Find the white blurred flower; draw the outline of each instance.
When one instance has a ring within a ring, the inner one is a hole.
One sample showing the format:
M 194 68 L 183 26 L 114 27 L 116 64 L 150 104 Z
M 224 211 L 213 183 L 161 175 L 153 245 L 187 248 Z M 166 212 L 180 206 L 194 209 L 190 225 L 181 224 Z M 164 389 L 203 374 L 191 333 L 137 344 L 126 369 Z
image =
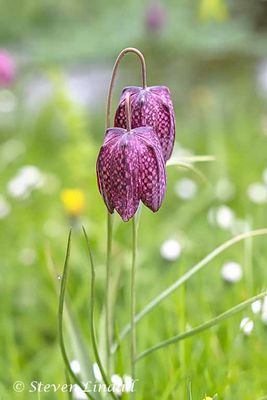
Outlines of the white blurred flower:
M 241 280 L 243 275 L 243 271 L 241 265 L 233 261 L 229 261 L 229 262 L 224 263 L 221 270 L 221 275 L 224 280 L 231 283 L 235 283 Z
M 261 310 L 262 306 L 262 304 L 261 300 L 257 300 L 251 304 L 251 308 L 253 313 L 255 314 L 259 314 Z
M 177 259 L 180 256 L 181 252 L 181 246 L 179 242 L 177 240 L 173 239 L 168 239 L 170 240 L 166 240 L 162 245 L 160 251 L 161 256 L 165 259 L 169 261 L 173 261 Z
M 28 248 L 24 248 L 19 255 L 19 260 L 20 260 L 22 264 L 29 266 L 33 264 L 36 260 L 36 253 L 34 249 Z
M 233 183 L 229 180 L 227 178 L 223 178 L 219 180 L 216 185 L 215 192 L 218 199 L 222 201 L 226 201 L 230 200 L 234 197 L 235 193 L 235 187 Z
M 131 376 L 127 375 L 125 375 L 123 376 L 124 386 L 124 390 L 127 394 L 128 393 L 132 392 L 133 388 L 133 382 L 134 382 Z
M 225 205 L 221 205 L 223 206 L 218 207 L 216 211 L 216 221 L 219 227 L 226 230 L 231 228 L 233 225 L 235 219 L 235 215 L 232 209 L 229 207 Z
M 119 396 L 122 394 L 123 384 L 123 380 L 119 375 L 115 374 L 111 376 L 111 381 L 113 388 L 114 395 L 115 394 Z
M 257 204 L 262 204 L 267 202 L 267 188 L 264 184 L 259 182 L 255 182 L 255 183 L 250 184 L 247 191 L 248 196 L 251 201 Z
M 11 209 L 10 205 L 9 204 L 6 200 L 1 194 L 0 196 L 0 219 L 2 219 L 6 217 L 10 213 Z
M 103 381 L 101 372 L 99 367 L 97 363 L 94 363 L 93 366 L 93 371 L 95 378 L 98 382 L 102 382 Z
M 70 363 L 71 368 L 74 374 L 76 375 L 80 373 L 81 372 L 81 368 L 80 364 L 78 360 L 72 360 Z
M 20 198 L 24 199 L 28 197 L 30 193 L 29 189 L 28 191 L 28 187 L 19 177 L 15 177 L 9 181 L 7 188 L 8 193 L 14 198 Z
M 196 194 L 198 189 L 197 184 L 192 179 L 186 178 L 181 178 L 175 185 L 175 192 L 177 196 L 184 200 L 188 200 L 193 198 Z
M 26 166 L 21 168 L 18 172 L 16 176 L 9 181 L 7 189 L 10 195 L 15 198 L 21 198 L 23 199 L 28 197 L 31 193 L 33 189 L 39 188 L 43 185 L 44 181 L 44 176 L 37 167 L 33 166 Z
M 20 178 L 24 180 L 25 184 L 26 184 L 30 187 L 34 188 L 38 188 L 41 187 L 44 181 L 44 177 L 40 170 L 35 166 L 25 166 L 20 169 L 19 174 Z
M 77 400 L 87 400 L 87 396 L 83 390 L 76 384 L 73 387 L 72 394 L 74 399 Z
M 254 328 L 254 322 L 248 317 L 244 317 L 246 318 L 243 318 L 240 324 L 240 328 L 244 335 L 249 336 L 252 332 Z

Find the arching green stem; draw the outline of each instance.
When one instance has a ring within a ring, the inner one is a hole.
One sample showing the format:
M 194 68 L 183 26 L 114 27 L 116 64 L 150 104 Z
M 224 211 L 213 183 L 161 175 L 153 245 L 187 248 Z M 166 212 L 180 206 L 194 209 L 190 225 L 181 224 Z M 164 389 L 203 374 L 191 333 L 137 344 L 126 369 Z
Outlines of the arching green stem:
M 146 88 L 147 84 L 146 71 L 146 66 L 145 59 L 143 55 L 138 49 L 134 48 L 125 48 L 125 49 L 121 51 L 116 60 L 113 69 L 110 83 L 108 93 L 107 101 L 106 120 L 106 129 L 107 129 L 111 126 L 110 122 L 111 106 L 113 91 L 116 76 L 119 65 L 120 62 L 125 55 L 129 53 L 133 53 L 139 57 L 141 63 L 142 75 L 142 82 L 143 88 Z
M 107 246 L 106 269 L 106 299 L 105 310 L 106 314 L 105 318 L 106 340 L 106 361 L 108 373 L 110 372 L 110 352 L 113 337 L 112 332 L 112 318 L 111 295 L 110 291 L 111 289 L 111 264 L 112 242 L 113 220 L 112 216 L 108 211 L 107 216 Z M 110 128 L 111 124 L 111 112 L 112 98 L 115 80 L 120 62 L 126 54 L 131 53 L 137 55 L 141 63 L 142 83 L 144 89 L 147 85 L 146 72 L 146 66 L 145 59 L 143 55 L 138 49 L 129 47 L 121 51 L 116 60 L 113 69 L 112 73 L 109 87 L 108 91 L 106 113 L 106 129 Z

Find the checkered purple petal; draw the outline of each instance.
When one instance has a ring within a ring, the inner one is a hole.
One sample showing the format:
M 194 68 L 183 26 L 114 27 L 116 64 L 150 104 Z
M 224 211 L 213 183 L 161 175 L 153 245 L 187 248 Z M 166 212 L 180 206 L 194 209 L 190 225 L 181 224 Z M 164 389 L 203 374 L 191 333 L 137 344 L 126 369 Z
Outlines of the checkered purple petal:
M 160 141 L 165 161 L 167 161 L 170 157 L 173 149 L 175 137 L 175 119 L 173 106 L 169 90 L 166 86 L 152 86 L 144 89 L 140 87 L 127 87 L 123 90 L 118 108 L 115 117 L 115 126 L 119 127 L 126 128 L 125 101 L 126 94 L 130 93 L 131 110 L 132 118 L 132 128 L 149 125 L 153 128 Z
M 158 210 L 162 203 L 166 188 L 166 184 L 165 165 L 159 141 L 150 127 L 140 127 L 142 128 L 133 129 L 129 132 L 120 128 L 112 128 L 107 130 L 104 143 L 100 151 L 97 162 L 97 175 L 99 188 L 109 212 L 117 211 L 124 221 L 128 221 L 136 212 L 141 201 L 154 212 Z

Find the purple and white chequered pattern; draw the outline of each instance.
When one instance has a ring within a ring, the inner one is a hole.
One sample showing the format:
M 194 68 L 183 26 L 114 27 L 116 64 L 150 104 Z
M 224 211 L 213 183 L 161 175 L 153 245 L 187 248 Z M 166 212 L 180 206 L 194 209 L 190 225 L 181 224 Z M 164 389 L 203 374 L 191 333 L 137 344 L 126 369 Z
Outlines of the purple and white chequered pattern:
M 104 143 L 100 150 L 96 166 L 98 183 L 100 192 L 110 213 L 116 210 L 124 221 L 127 221 L 133 217 L 136 212 L 141 201 L 149 208 L 155 212 L 160 208 L 166 191 L 166 181 L 165 164 L 160 143 L 152 128 L 148 126 L 135 128 L 128 131 L 122 128 L 111 128 L 107 130 Z
M 120 100 L 118 108 L 115 115 L 114 125 L 117 127 L 126 128 L 125 98 L 127 93 L 130 94 L 131 116 L 132 114 L 131 123 L 133 128 L 150 125 L 153 128 L 155 133 L 158 137 L 161 145 L 165 163 L 170 157 L 173 149 L 175 137 L 175 121 L 174 110 L 169 89 L 164 86 L 156 86 L 144 88 L 143 87 L 124 87 Z

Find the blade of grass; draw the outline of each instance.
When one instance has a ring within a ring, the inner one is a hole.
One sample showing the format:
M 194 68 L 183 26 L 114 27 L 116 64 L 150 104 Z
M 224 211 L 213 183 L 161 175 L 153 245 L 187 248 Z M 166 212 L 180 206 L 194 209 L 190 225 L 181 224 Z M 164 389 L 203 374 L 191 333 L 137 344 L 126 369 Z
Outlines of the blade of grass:
M 175 282 L 149 302 L 135 317 L 135 323 L 137 323 L 150 312 L 159 304 L 169 296 L 179 287 L 204 267 L 211 261 L 220 254 L 230 247 L 239 242 L 250 237 L 262 236 L 267 235 L 267 228 L 261 229 L 243 233 L 239 235 L 232 238 L 216 248 L 205 257 L 201 261 L 196 264 L 190 269 L 182 276 L 175 281 Z M 129 333 L 131 328 L 129 323 L 127 324 L 120 334 L 120 343 Z M 112 353 L 116 352 L 119 343 L 115 343 L 112 348 Z
M 192 386 L 191 381 L 189 381 L 187 387 L 187 399 L 189 400 L 193 400 L 192 393 Z
M 69 389 L 71 387 L 71 383 L 68 372 L 69 371 L 65 370 L 65 376 L 66 382 L 68 386 Z M 71 390 L 68 390 L 67 394 L 68 398 L 68 400 L 72 400 L 73 398 Z
M 79 360 L 81 366 L 80 378 L 86 382 L 89 378 L 90 382 L 94 380 L 93 369 L 93 363 L 88 352 L 88 347 L 85 341 L 79 328 L 71 307 L 70 301 L 66 293 L 65 295 L 64 306 L 64 323 L 67 330 L 69 336 L 72 349 L 75 359 Z M 46 250 L 46 254 L 47 266 L 49 271 L 57 294 L 59 295 L 60 288 L 59 283 L 59 270 L 56 266 L 53 258 L 51 254 L 50 246 L 47 243 Z M 99 400 L 100 398 L 100 394 L 95 392 L 95 398 Z
M 173 157 L 169 160 L 167 162 L 167 166 L 174 165 L 181 162 L 193 163 L 196 162 L 211 162 L 216 161 L 216 157 L 211 155 L 202 155 L 198 156 L 189 156 Z
M 198 169 L 191 165 L 183 162 L 181 161 L 176 161 L 178 162 L 173 162 L 166 165 L 169 166 L 173 166 L 183 168 L 188 170 L 194 173 L 203 183 L 208 184 L 208 181 L 204 174 Z
M 194 336 L 214 326 L 219 324 L 225 320 L 238 313 L 255 301 L 264 298 L 267 294 L 266 290 L 259 294 L 246 300 L 242 302 L 230 309 L 210 320 L 196 327 L 191 329 L 186 332 L 179 334 L 169 339 L 163 341 L 145 350 L 136 357 L 136 362 L 141 360 L 155 351 L 161 349 L 178 342 Z
M 95 283 L 95 269 L 91 250 L 88 237 L 86 231 L 84 227 L 82 227 L 87 247 L 88 253 L 91 269 L 91 291 L 90 324 L 90 330 L 93 348 L 94 354 L 102 376 L 103 380 L 107 387 L 111 386 L 110 385 L 99 355 L 98 349 L 95 332 L 94 321 L 94 315 Z M 114 393 L 113 391 L 109 392 L 109 393 L 114 400 L 118 400 Z
M 177 373 L 170 373 L 170 376 L 167 385 L 165 385 L 164 390 L 162 394 L 160 394 L 160 400 L 169 400 L 173 394 L 175 390 L 179 384 L 180 371 L 179 370 L 175 372 Z
M 94 400 L 94 398 L 91 394 L 86 391 L 85 387 L 74 373 L 71 368 L 70 363 L 68 358 L 64 341 L 63 332 L 63 318 L 64 302 L 67 282 L 69 269 L 69 261 L 71 242 L 71 235 L 72 231 L 70 230 L 68 238 L 66 254 L 64 265 L 63 273 L 61 281 L 59 301 L 58 312 L 58 322 L 59 340 L 61 352 L 65 365 L 67 371 L 71 377 L 75 382 L 84 392 L 89 399 Z

